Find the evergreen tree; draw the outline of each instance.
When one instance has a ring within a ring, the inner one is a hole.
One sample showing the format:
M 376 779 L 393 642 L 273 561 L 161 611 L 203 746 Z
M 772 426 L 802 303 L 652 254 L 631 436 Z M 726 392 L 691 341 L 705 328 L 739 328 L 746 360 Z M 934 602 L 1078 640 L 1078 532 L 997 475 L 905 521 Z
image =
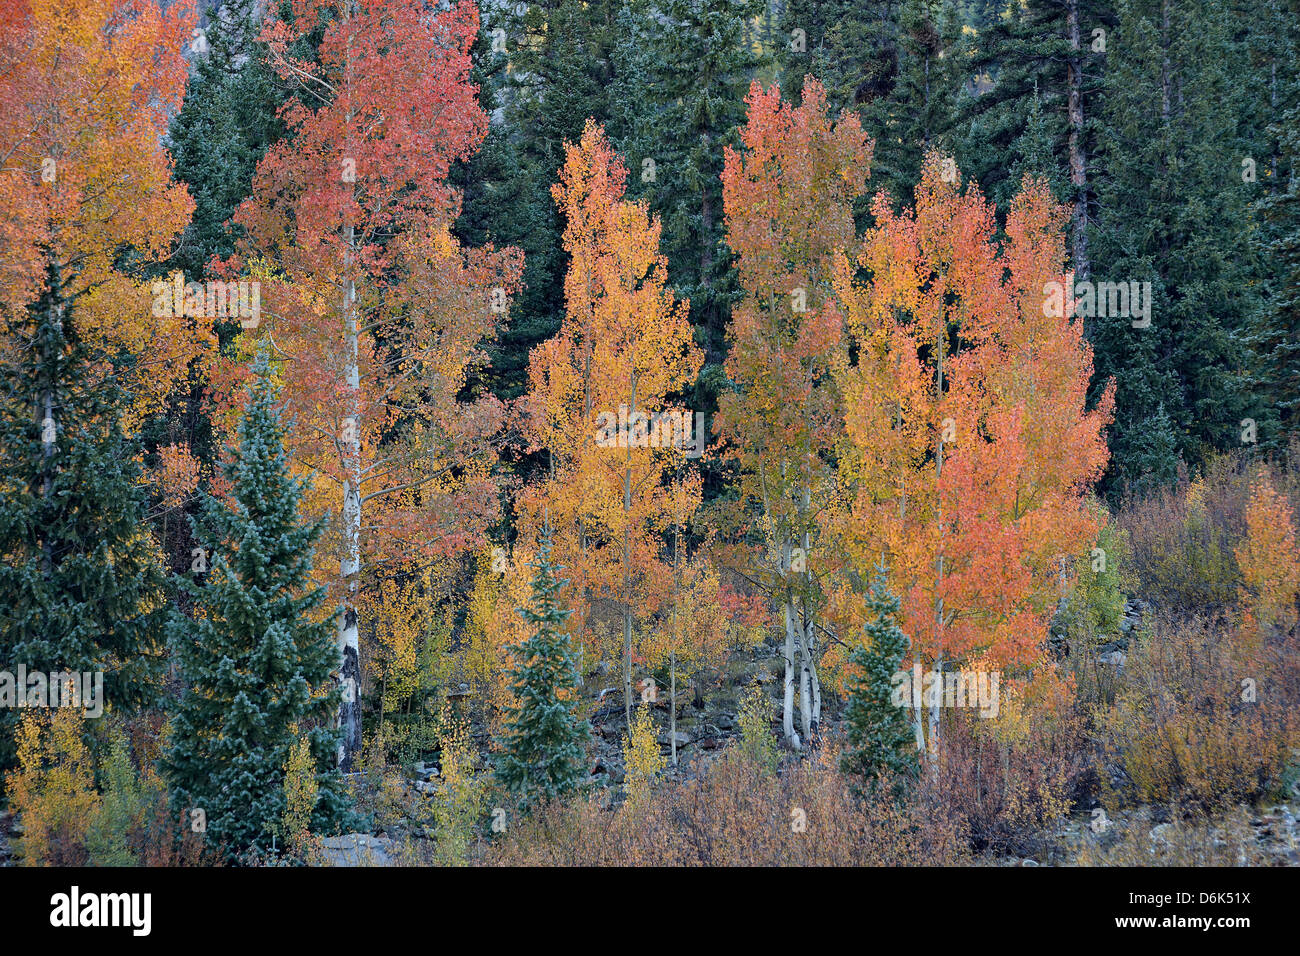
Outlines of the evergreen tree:
M 559 606 L 559 592 L 569 581 L 555 577 L 563 568 L 550 562 L 551 543 L 549 526 L 543 532 L 539 552 L 532 564 L 534 571 L 531 606 L 517 610 L 534 630 L 531 636 L 512 650 L 516 662 L 512 680 L 513 702 L 506 710 L 506 730 L 496 768 L 497 778 L 524 811 L 577 790 L 587 777 L 585 748 L 591 734 L 588 722 L 577 717 L 571 693 L 578 685 L 578 674 L 569 636 L 563 626 L 571 610 Z
M 862 776 L 870 785 L 885 771 L 900 785 L 915 775 L 917 767 L 916 748 L 911 729 L 903 710 L 893 702 L 894 686 L 893 678 L 900 670 L 910 643 L 897 624 L 901 603 L 889 590 L 884 566 L 877 566 L 866 603 L 873 620 L 865 627 L 865 640 L 852 651 L 849 660 L 856 676 L 848 694 L 846 713 L 850 748 L 843 757 L 841 767 L 844 772 Z
M 1261 444 L 1271 448 L 1284 447 L 1300 432 L 1300 110 L 1299 106 L 1290 110 L 1278 124 L 1282 134 L 1283 166 L 1278 172 L 1286 188 L 1264 201 L 1261 210 L 1267 228 L 1265 253 L 1275 264 L 1276 273 L 1269 296 L 1263 302 L 1250 338 L 1254 385 L 1262 407 L 1260 429 Z
M 303 486 L 290 475 L 284 448 L 285 427 L 275 404 L 278 392 L 264 352 L 254 365 L 255 378 L 239 429 L 239 447 L 223 470 L 233 489 L 230 503 L 204 496 L 201 519 L 193 522 L 194 536 L 204 549 L 199 568 L 211 562 L 201 584 L 181 581 L 199 612 L 191 619 L 177 613 L 167 626 L 173 652 L 186 686 L 174 717 L 169 749 L 163 762 L 174 807 L 180 812 L 204 810 L 208 837 L 234 857 L 249 851 L 268 851 L 285 807 L 284 767 L 301 727 L 317 766 L 318 799 L 313 816 L 313 830 L 334 827 L 345 809 L 335 765 L 338 734 L 332 727 L 338 692 L 330 673 L 339 666 L 333 619 L 315 619 L 326 590 L 310 586 L 314 545 L 322 530 L 321 523 L 302 524 L 297 513 Z
M 781 87 L 788 100 L 800 101 L 804 75 L 813 75 L 823 84 L 831 112 L 835 114 L 844 109 L 860 109 L 891 93 L 898 79 L 899 55 L 899 15 L 901 4 L 896 0 L 792 0 L 786 5 L 782 25 L 781 44 L 777 46 Z
M 1093 278 L 1115 282 L 1151 282 L 1150 327 L 1135 327 L 1130 316 L 1097 314 L 1088 324 L 1095 352 L 1096 392 L 1112 377 L 1117 385 L 1108 490 L 1113 492 L 1155 470 L 1169 474 L 1173 463 L 1151 461 L 1150 422 L 1162 405 L 1170 419 L 1177 453 L 1193 463 L 1209 448 L 1240 447 L 1243 418 L 1259 418 L 1245 375 L 1247 322 L 1257 308 L 1258 271 L 1250 256 L 1252 227 L 1237 151 L 1237 129 L 1242 87 L 1232 82 L 1231 12 L 1208 0 L 1176 5 L 1147 0 L 1121 2 L 1118 36 L 1110 38 L 1098 175 L 1099 220 L 1094 233 Z
M 1088 212 L 1095 199 L 1088 172 L 1097 147 L 1095 115 L 1110 35 L 1116 27 L 1112 0 L 1028 0 L 1009 6 L 1003 15 L 984 16 L 975 27 L 967 61 L 968 78 L 960 101 L 958 159 L 963 172 L 980 183 L 986 195 L 1005 213 L 1026 171 L 1046 178 L 1060 200 L 1073 203 L 1071 261 L 1079 279 L 1088 278 L 1087 228 Z
M 603 123 L 609 120 L 609 91 L 615 79 L 611 53 L 615 37 L 615 0 L 544 0 L 538 3 L 503 4 L 483 9 L 483 32 L 473 51 L 477 77 L 486 87 L 481 95 L 491 104 L 494 127 L 479 154 L 459 171 L 455 180 L 465 188 L 464 211 L 456 233 L 469 244 L 517 245 L 525 254 L 522 292 L 512 300 L 508 323 L 489 350 L 491 361 L 484 380 L 487 388 L 502 399 L 516 399 L 527 390 L 528 357 L 532 348 L 558 331 L 564 310 L 563 279 L 566 266 L 561 239 L 563 224 L 549 191 L 564 161 L 563 143 L 579 141 L 587 117 Z
M 1243 120 L 1241 154 L 1243 166 L 1253 165 L 1255 183 L 1247 187 L 1259 193 L 1254 205 L 1260 221 L 1255 240 L 1260 261 L 1269 265 L 1258 309 L 1247 340 L 1251 353 L 1251 390 L 1259 399 L 1261 418 L 1258 429 L 1260 446 L 1274 450 L 1286 447 L 1300 429 L 1300 75 L 1293 66 L 1300 49 L 1300 0 L 1250 0 L 1252 14 L 1240 20 L 1248 31 L 1246 49 L 1254 68 L 1245 75 L 1253 95 Z
M 613 138 L 631 168 L 630 195 L 649 199 L 663 226 L 661 248 L 668 260 L 669 283 L 680 298 L 688 298 L 697 341 L 705 351 L 706 394 L 699 396 L 712 409 L 722 374 L 727 316 L 739 293 L 724 242 L 721 176 L 725 146 L 737 144 L 736 132 L 745 119 L 744 98 L 752 77 L 763 62 L 747 45 L 747 30 L 763 9 L 757 0 L 665 0 L 643 16 L 645 42 L 636 43 L 638 23 L 630 17 L 631 34 L 616 48 L 626 66 L 619 75 L 620 108 L 631 115 L 626 136 Z
M 284 128 L 277 111 L 283 99 L 273 70 L 267 62 L 265 45 L 258 41 L 260 0 L 227 0 L 214 12 L 201 40 L 194 39 L 192 71 L 183 106 L 169 128 L 168 145 L 174 159 L 174 179 L 186 185 L 195 203 L 195 211 L 169 266 L 183 271 L 188 281 L 202 278 L 213 256 L 226 257 L 234 252 L 235 237 L 228 224 L 235 209 L 250 194 L 253 173 L 271 143 L 283 136 Z M 310 57 L 310 51 L 295 50 L 295 54 Z
M 55 275 L 48 291 L 31 307 L 15 312 L 4 330 L 6 367 L 0 388 L 0 583 L 0 670 L 103 672 L 103 700 L 114 709 L 147 705 L 157 697 L 166 583 L 158 551 L 145 522 L 135 450 L 124 438 L 118 421 L 127 401 L 103 355 L 79 337 Z M 12 766 L 18 710 L 0 707 L 0 769 Z
M 461 190 L 463 206 L 452 230 L 466 247 L 513 246 L 524 251 L 523 287 L 512 301 L 508 318 L 493 341 L 486 344 L 490 364 L 481 374 L 475 369 L 473 382 L 505 401 L 518 398 L 526 391 L 529 350 L 558 330 L 563 288 L 556 285 L 564 270 L 555 208 L 548 190 L 559 168 L 547 169 L 540 164 L 532 141 L 537 131 L 515 119 L 523 98 L 515 89 L 506 67 L 515 67 L 510 52 L 519 46 L 518 39 L 508 40 L 502 50 L 493 31 L 509 26 L 522 31 L 521 23 L 501 11 L 484 15 L 479 36 L 471 50 L 474 65 L 472 78 L 478 88 L 480 104 L 491 119 L 486 138 L 477 153 L 451 170 L 449 181 Z M 528 109 L 541 108 L 529 102 Z
M 188 281 L 203 281 L 213 260 L 230 256 L 234 251 L 239 230 L 228 222 L 237 206 L 250 194 L 253 172 L 269 146 L 285 134 L 277 111 L 284 97 L 266 57 L 266 45 L 257 40 L 266 4 L 259 0 L 227 0 L 208 14 L 204 33 L 191 39 L 191 71 L 182 108 L 171 121 L 166 142 L 174 161 L 172 179 L 185 185 L 196 206 L 173 254 L 157 273 L 180 271 Z M 202 462 L 211 463 L 219 454 L 206 404 L 207 368 L 196 361 L 186 389 L 168 397 L 167 407 L 141 425 L 141 438 L 148 454 L 162 446 L 183 442 Z M 189 565 L 186 523 L 165 521 L 159 535 L 176 568 Z M 228 350 L 239 329 L 238 319 L 218 321 L 216 332 L 220 345 Z M 296 54 L 310 59 L 311 50 L 297 49 Z
M 872 188 L 856 203 L 855 212 L 861 225 L 867 218 L 871 196 L 882 189 L 891 194 L 895 207 L 911 202 L 913 189 L 919 181 L 923 157 L 933 147 L 952 154 L 955 144 L 955 124 L 960 106 L 967 58 L 959 4 L 950 0 L 792 0 L 783 19 L 782 46 L 778 47 L 783 92 L 788 98 L 801 91 L 805 74 L 814 76 L 824 84 L 832 114 L 844 109 L 856 111 L 875 144 L 871 168 Z

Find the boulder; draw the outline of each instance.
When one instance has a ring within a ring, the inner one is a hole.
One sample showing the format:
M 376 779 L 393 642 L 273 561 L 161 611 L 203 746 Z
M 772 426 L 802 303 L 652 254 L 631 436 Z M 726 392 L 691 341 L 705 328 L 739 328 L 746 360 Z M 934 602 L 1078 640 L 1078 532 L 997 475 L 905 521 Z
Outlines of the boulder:
M 323 838 L 320 844 L 325 865 L 344 867 L 371 866 L 390 866 L 394 864 L 389 853 L 390 845 L 385 841 L 370 834 L 352 833 Z

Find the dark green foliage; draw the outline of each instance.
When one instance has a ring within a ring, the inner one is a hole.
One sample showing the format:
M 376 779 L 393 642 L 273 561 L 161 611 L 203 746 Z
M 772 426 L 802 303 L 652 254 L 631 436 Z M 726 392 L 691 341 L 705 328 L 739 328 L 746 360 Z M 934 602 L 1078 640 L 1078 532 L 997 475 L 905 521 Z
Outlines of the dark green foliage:
M 1005 16 L 995 15 L 978 27 L 969 46 L 968 72 L 960 99 L 958 159 L 964 173 L 976 180 L 1004 214 L 1027 172 L 1047 178 L 1059 200 L 1073 202 L 1077 192 L 1070 183 L 1069 66 L 1072 61 L 1078 64 L 1083 127 L 1076 145 L 1085 169 L 1096 148 L 1096 122 L 1097 98 L 1115 23 L 1109 0 L 1032 0 L 1011 6 Z M 1072 5 L 1076 12 L 1078 48 L 1074 47 L 1069 12 Z
M 589 723 L 576 717 L 572 692 L 578 685 L 577 666 L 564 624 L 571 611 L 559 605 L 559 593 L 569 582 L 555 576 L 562 569 L 550 560 L 550 534 L 547 528 L 535 561 L 531 605 L 518 611 L 535 630 L 520 646 L 510 648 L 516 661 L 512 684 L 513 702 L 504 715 L 506 729 L 496 767 L 497 779 L 525 811 L 578 790 L 587 778 L 586 746 L 590 737 Z
M 1152 0 L 1136 0 L 1119 5 L 1119 27 L 1110 42 L 1098 176 L 1099 221 L 1094 231 L 1093 278 L 1103 281 L 1151 281 L 1154 291 L 1150 328 L 1134 328 L 1128 317 L 1101 316 L 1085 321 L 1095 350 L 1096 390 L 1112 377 L 1116 383 L 1116 414 L 1111 436 L 1110 491 L 1145 480 L 1154 472 L 1170 475 L 1177 460 L 1164 455 L 1165 437 L 1152 431 L 1162 406 L 1175 451 L 1184 460 L 1195 463 L 1208 449 L 1240 447 L 1242 419 L 1260 417 L 1245 375 L 1247 324 L 1257 307 L 1257 266 L 1252 257 L 1252 228 L 1236 139 L 1242 88 L 1233 81 L 1232 57 L 1240 50 L 1232 38 L 1230 12 L 1209 1 L 1164 7 Z
M 317 763 L 319 792 L 312 829 L 328 829 L 337 824 L 343 809 L 340 781 L 335 770 L 337 733 L 331 726 L 339 696 L 331 674 L 339 665 L 332 619 L 312 620 L 326 592 L 311 586 L 313 546 L 323 526 L 302 523 L 297 515 L 302 486 L 290 475 L 283 444 L 285 428 L 275 403 L 278 390 L 263 354 L 253 368 L 257 377 L 240 426 L 238 451 L 223 470 L 234 488 L 229 503 L 206 495 L 194 532 L 209 566 L 198 584 L 181 580 L 198 611 L 192 619 L 177 613 L 167 626 L 173 653 L 187 687 L 176 710 L 164 766 L 175 811 L 204 810 L 208 839 L 232 856 L 269 849 L 285 808 L 284 767 L 297 733 L 306 735 Z
M 464 210 L 456 234 L 469 244 L 515 245 L 524 251 L 523 289 L 512 301 L 508 322 L 489 349 L 490 363 L 483 386 L 503 399 L 517 398 L 527 390 L 528 352 L 559 329 L 564 307 L 563 280 L 566 264 L 562 246 L 563 223 L 549 192 L 564 159 L 564 142 L 577 142 L 588 116 L 602 123 L 609 120 L 608 90 L 614 77 L 611 59 L 616 5 L 608 0 L 589 4 L 576 0 L 551 0 L 484 9 L 483 30 L 473 50 L 477 77 L 483 85 L 482 101 L 493 117 L 492 129 L 478 155 L 456 172 L 453 181 L 464 190 Z M 504 31 L 505 50 L 493 50 L 496 30 Z
M 104 356 L 94 354 L 67 319 L 76 304 L 63 301 L 58 276 L 50 276 L 50 291 L 10 322 L 3 335 L 10 346 L 0 398 L 0 640 L 0 669 L 15 672 L 18 666 L 45 673 L 73 671 L 103 672 L 103 703 L 117 711 L 153 702 L 157 697 L 166 582 L 143 508 L 135 449 L 124 439 L 119 422 L 126 399 L 112 375 L 104 375 Z M 0 769 L 12 765 L 18 710 L 0 707 Z
M 1274 450 L 1285 448 L 1300 430 L 1300 73 L 1295 66 L 1300 50 L 1300 3 L 1295 0 L 1252 0 L 1251 15 L 1240 22 L 1250 31 L 1246 51 L 1253 67 L 1243 78 L 1252 94 L 1240 128 L 1243 156 L 1253 158 L 1257 182 L 1248 188 L 1259 194 L 1254 205 L 1260 220 L 1256 241 L 1266 267 L 1259 310 L 1251 326 L 1248 342 L 1252 357 L 1250 386 L 1260 405 L 1259 445 Z
M 855 647 L 848 659 L 856 677 L 849 691 L 846 712 L 849 747 L 842 759 L 842 770 L 862 777 L 870 785 L 885 772 L 898 785 L 915 776 L 917 769 L 916 745 L 904 710 L 893 701 L 895 690 L 894 678 L 902 669 L 902 661 L 909 647 L 909 640 L 897 625 L 901 602 L 888 589 L 885 568 L 877 567 L 866 603 L 873 620 L 865 627 L 864 642 Z
M 174 158 L 174 179 L 186 185 L 195 203 L 195 212 L 169 267 L 182 269 L 187 280 L 201 280 L 211 258 L 232 255 L 236 238 L 227 224 L 237 206 L 250 194 L 253 173 L 269 146 L 283 135 L 284 128 L 276 113 L 284 97 L 274 72 L 266 59 L 265 46 L 256 40 L 260 25 L 253 17 L 255 0 L 231 0 L 223 4 L 221 16 L 213 12 L 206 31 L 207 53 L 196 53 L 183 107 L 170 126 L 167 144 Z
M 624 66 L 619 79 L 625 129 L 615 143 L 624 151 L 630 172 L 630 195 L 647 198 L 663 224 L 660 246 L 669 263 L 669 282 L 678 296 L 690 299 L 691 319 L 706 358 L 705 378 L 718 375 L 724 354 L 726 322 L 738 292 L 723 239 L 721 172 L 725 146 L 737 144 L 736 130 L 745 122 L 744 98 L 753 75 L 764 61 L 747 46 L 747 24 L 761 14 L 762 4 L 751 0 L 667 0 L 639 19 L 625 15 L 622 21 L 630 26 L 616 49 Z M 711 391 L 705 401 L 716 402 L 716 392 Z

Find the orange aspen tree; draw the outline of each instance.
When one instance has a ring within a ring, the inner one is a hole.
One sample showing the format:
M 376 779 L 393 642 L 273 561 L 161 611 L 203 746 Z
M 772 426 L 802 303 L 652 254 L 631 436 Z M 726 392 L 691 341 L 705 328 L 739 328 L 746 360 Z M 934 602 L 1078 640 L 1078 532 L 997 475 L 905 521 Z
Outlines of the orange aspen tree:
M 194 207 L 184 187 L 171 182 L 171 158 L 162 142 L 170 116 L 180 107 L 188 77 L 184 53 L 195 21 L 192 2 L 176 3 L 164 12 L 154 0 L 50 0 L 38 3 L 10 2 L 0 14 L 0 202 L 6 212 L 0 230 L 0 311 L 16 320 L 25 309 L 44 309 L 54 328 L 103 347 L 107 354 L 123 357 L 118 368 L 99 371 L 117 376 L 134 400 L 130 426 L 144 413 L 158 408 L 195 358 L 214 346 L 211 324 L 154 315 L 152 290 L 142 271 L 166 260 Z M 37 421 L 48 420 L 46 447 L 67 424 L 59 420 L 58 396 L 46 392 L 32 411 Z M 27 348 L 22 340 L 5 343 L 5 350 Z
M 661 554 L 675 511 L 666 474 L 679 447 L 691 441 L 694 416 L 669 401 L 693 382 L 702 363 L 702 352 L 694 345 L 686 307 L 666 287 L 666 260 L 659 252 L 660 224 L 643 204 L 624 200 L 626 169 L 598 125 L 589 121 L 578 145 L 566 145 L 566 161 L 552 193 L 567 221 L 563 243 L 570 260 L 565 280 L 566 311 L 558 334 L 532 351 L 529 374 L 533 438 L 549 452 L 550 474 L 521 498 L 527 532 L 535 538 L 545 509 L 549 509 L 555 553 L 572 577 L 579 602 L 611 598 L 622 617 L 625 715 L 630 721 L 635 619 L 649 619 L 665 602 L 672 575 Z M 677 509 L 692 514 L 700 501 L 696 484 L 690 504 Z
M 1247 534 L 1235 553 L 1242 572 L 1247 611 L 1247 622 L 1266 634 L 1274 630 L 1288 631 L 1297 624 L 1297 599 L 1300 595 L 1300 548 L 1297 544 L 1296 526 L 1289 503 L 1274 487 L 1266 473 L 1261 473 L 1256 479 L 1246 511 Z
M 1002 247 L 994 239 L 994 211 L 973 185 L 961 193 L 951 163 L 931 153 L 916 192 L 916 209 L 895 214 L 883 195 L 873 201 L 876 227 L 867 234 L 856 261 L 840 260 L 835 280 L 837 295 L 846 305 L 854 359 L 842 353 L 834 375 L 843 393 L 847 417 L 838 460 L 846 507 L 822 516 L 827 533 L 838 541 L 857 576 L 883 559 L 900 599 L 916 668 L 941 672 L 946 665 L 975 661 L 989 667 L 1027 667 L 1039 661 L 1064 561 L 1086 549 L 1100 528 L 1086 495 L 1108 460 L 1103 431 L 1112 414 L 1112 391 L 1091 411 L 1084 404 L 1092 360 L 1079 320 L 1044 306 L 1047 285 L 1063 279 L 1065 208 L 1054 203 L 1045 184 L 1027 180 L 1011 206 Z M 929 699 L 928 734 L 918 705 L 912 719 L 918 748 L 937 751 L 940 698 Z M 849 623 L 860 601 L 842 587 L 832 602 Z
M 865 191 L 873 145 L 855 116 L 846 112 L 834 123 L 828 115 L 822 86 L 809 77 L 800 107 L 782 102 L 777 87 L 765 91 L 755 82 L 748 95 L 749 114 L 739 151 L 727 149 L 722 179 L 727 241 L 733 251 L 744 297 L 732 311 L 726 372 L 735 389 L 721 395 L 715 429 L 739 473 L 736 501 L 726 523 L 744 539 L 728 560 L 749 579 L 771 595 L 785 629 L 783 727 L 787 743 L 796 750 L 817 734 L 820 717 L 817 635 L 823 578 L 835 562 L 816 539 L 819 514 L 835 496 L 835 467 L 830 453 L 842 430 L 842 412 L 830 371 L 844 340 L 844 321 L 832 289 L 836 261 L 856 245 L 852 202 Z M 799 671 L 800 733 L 794 728 L 794 673 Z
M 289 443 L 296 468 L 313 479 L 308 504 L 331 517 L 329 545 L 338 551 L 341 767 L 348 771 L 361 745 L 359 592 L 363 570 L 396 561 L 433 561 L 481 546 L 498 508 L 493 437 L 503 418 L 501 406 L 492 397 L 461 401 L 469 371 L 485 361 L 483 344 L 503 318 L 520 269 L 517 252 L 463 249 L 449 232 L 461 206 L 458 192 L 446 183 L 451 165 L 470 156 L 486 134 L 487 120 L 469 78 L 471 45 L 478 31 L 477 7 L 467 1 L 433 9 L 396 0 L 293 0 L 285 19 L 269 18 L 263 30 L 272 64 L 296 93 L 280 110 L 291 135 L 273 145 L 254 174 L 253 194 L 235 214 L 248 239 L 226 267 L 247 269 L 262 280 L 267 319 L 254 333 L 273 342 L 287 406 L 297 423 Z M 322 30 L 316 59 L 305 61 L 292 56 L 293 43 Z

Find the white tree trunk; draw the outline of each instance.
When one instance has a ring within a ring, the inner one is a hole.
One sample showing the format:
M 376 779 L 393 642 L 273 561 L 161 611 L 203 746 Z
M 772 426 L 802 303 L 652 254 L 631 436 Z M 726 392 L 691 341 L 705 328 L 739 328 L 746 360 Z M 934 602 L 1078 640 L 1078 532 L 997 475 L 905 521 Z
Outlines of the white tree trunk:
M 934 687 L 932 705 L 929 711 L 929 733 L 928 748 L 929 756 L 932 761 L 937 761 L 940 742 L 940 712 L 942 704 L 943 684 L 943 658 L 941 654 L 935 664 L 936 680 Z M 931 771 L 937 773 L 937 762 L 933 762 Z
M 359 633 L 357 597 L 361 564 L 360 539 L 362 503 L 361 494 L 360 431 L 359 323 L 356 311 L 356 287 L 352 269 L 356 236 L 350 220 L 345 227 L 344 274 L 347 284 L 344 300 L 344 376 L 347 392 L 345 403 L 346 415 L 352 419 L 346 440 L 341 441 L 343 464 L 343 493 L 341 528 L 344 547 L 340 568 L 344 591 L 338 621 L 337 641 L 340 658 L 339 682 L 341 693 L 338 721 L 341 736 L 338 753 L 339 770 L 351 772 L 361 748 Z M 346 66 L 347 127 L 350 132 L 353 113 L 351 106 L 351 62 Z M 344 4 L 343 21 L 350 20 L 351 4 Z
M 339 725 L 342 735 L 339 745 L 339 768 L 345 772 L 353 771 L 355 759 L 361 748 L 360 678 L 359 657 L 359 622 L 356 602 L 361 564 L 360 537 L 362 510 L 360 471 L 360 437 L 358 323 L 355 308 L 355 284 L 349 280 L 345 310 L 345 364 L 344 373 L 348 391 L 347 412 L 352 424 L 345 433 L 348 437 L 342 444 L 344 459 L 344 474 L 342 516 L 343 556 L 341 560 L 341 575 L 344 586 L 343 602 L 338 621 L 338 645 L 341 663 L 339 680 L 342 694 L 339 713 Z M 353 238 L 350 226 L 348 232 L 349 247 Z
M 678 766 L 676 731 L 676 679 L 675 648 L 670 653 L 670 739 L 672 764 L 674 768 Z
M 915 681 L 912 688 L 912 723 L 918 755 L 924 755 L 926 751 L 926 742 L 919 687 Z M 914 677 L 918 671 L 913 670 Z
M 810 729 L 811 740 L 817 738 L 820 732 L 821 706 L 822 702 L 820 686 L 816 663 L 815 629 L 810 621 L 805 629 L 809 660 L 809 670 L 811 686 L 811 701 L 810 708 L 811 712 Z
M 807 622 L 797 617 L 796 625 L 800 658 L 800 696 L 799 701 L 800 727 L 804 741 L 811 741 L 812 735 L 810 654 L 808 645 Z
M 792 599 L 787 595 L 784 601 L 783 608 L 786 637 L 784 651 L 783 731 L 787 742 L 791 748 L 797 751 L 802 749 L 801 739 L 795 730 L 793 718 L 794 696 L 794 662 L 796 639 Z

